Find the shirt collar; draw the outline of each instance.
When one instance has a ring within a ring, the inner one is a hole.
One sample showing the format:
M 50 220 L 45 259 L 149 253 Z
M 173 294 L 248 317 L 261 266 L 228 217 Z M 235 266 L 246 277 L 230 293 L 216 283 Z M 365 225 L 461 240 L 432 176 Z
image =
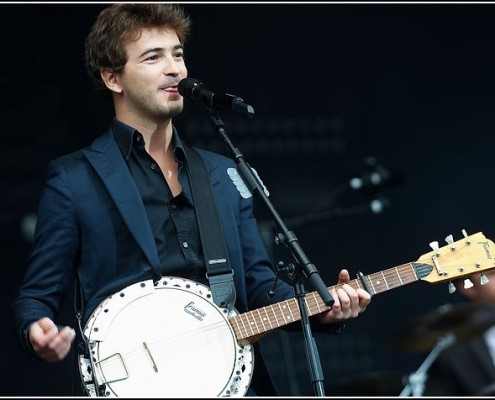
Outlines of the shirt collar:
M 114 137 L 122 153 L 127 160 L 130 155 L 132 148 L 133 140 L 135 132 L 138 133 L 137 130 L 129 126 L 114 118 L 112 124 L 112 130 L 114 134 Z
M 112 124 L 112 128 L 114 135 L 114 137 L 120 149 L 126 160 L 128 159 L 131 153 L 133 144 L 139 136 L 142 141 L 142 134 L 136 129 L 114 118 Z M 179 136 L 175 126 L 173 126 L 173 135 L 172 140 L 175 145 L 174 154 L 177 161 L 183 162 L 188 165 L 183 143 Z

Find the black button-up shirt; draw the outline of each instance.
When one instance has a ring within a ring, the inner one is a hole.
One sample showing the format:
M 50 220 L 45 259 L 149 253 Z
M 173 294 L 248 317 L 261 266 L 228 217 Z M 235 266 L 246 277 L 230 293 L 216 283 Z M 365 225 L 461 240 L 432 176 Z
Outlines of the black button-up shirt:
M 182 189 L 181 193 L 174 197 L 157 163 L 145 149 L 144 137 L 135 129 L 115 119 L 112 126 L 115 138 L 120 148 L 140 193 L 156 243 L 161 266 L 162 275 L 184 277 L 198 282 L 207 283 L 206 273 L 192 196 L 187 174 L 187 160 L 182 143 L 174 127 L 173 141 L 175 145 L 174 156 L 179 165 L 178 179 Z

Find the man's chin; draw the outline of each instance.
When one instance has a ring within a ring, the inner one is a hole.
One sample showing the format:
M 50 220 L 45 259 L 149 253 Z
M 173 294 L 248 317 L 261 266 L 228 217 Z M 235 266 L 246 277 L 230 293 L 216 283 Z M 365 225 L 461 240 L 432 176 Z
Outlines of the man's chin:
M 183 105 L 172 107 L 169 108 L 166 113 L 168 118 L 173 118 L 179 115 L 183 110 Z

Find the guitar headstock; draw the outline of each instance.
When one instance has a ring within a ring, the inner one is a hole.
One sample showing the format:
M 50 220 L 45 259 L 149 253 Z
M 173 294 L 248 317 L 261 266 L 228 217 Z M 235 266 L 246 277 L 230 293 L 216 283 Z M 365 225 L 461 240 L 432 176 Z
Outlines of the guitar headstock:
M 448 244 L 442 247 L 438 247 L 438 242 L 429 243 L 433 250 L 421 256 L 416 263 L 431 265 L 433 269 L 428 275 L 420 276 L 420 279 L 433 283 L 437 283 L 445 281 L 450 281 L 471 275 L 478 274 L 495 268 L 495 244 L 480 232 L 468 236 L 463 229 L 463 238 L 453 242 L 452 235 L 446 238 Z

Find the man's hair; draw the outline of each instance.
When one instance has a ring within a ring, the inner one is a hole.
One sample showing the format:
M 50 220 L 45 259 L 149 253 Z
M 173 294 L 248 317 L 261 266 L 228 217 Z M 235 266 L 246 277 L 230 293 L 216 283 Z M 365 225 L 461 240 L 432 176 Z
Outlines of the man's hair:
M 111 92 L 105 85 L 101 78 L 100 72 L 101 68 L 108 68 L 120 74 L 124 69 L 127 59 L 125 45 L 128 40 L 137 40 L 142 29 L 169 29 L 174 30 L 183 46 L 188 36 L 191 22 L 189 17 L 182 8 L 175 4 L 121 3 L 116 3 L 104 9 L 98 16 L 85 41 L 85 52 L 86 68 L 93 81 L 96 91 L 102 94 L 105 99 L 112 100 Z

